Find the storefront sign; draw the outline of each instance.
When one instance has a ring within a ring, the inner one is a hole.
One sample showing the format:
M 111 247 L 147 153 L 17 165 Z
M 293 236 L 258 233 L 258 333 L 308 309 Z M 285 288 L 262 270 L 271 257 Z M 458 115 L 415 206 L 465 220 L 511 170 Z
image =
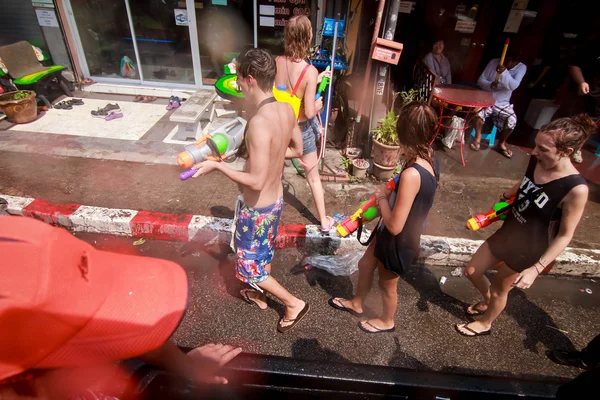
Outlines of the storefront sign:
M 524 11 L 520 10 L 516 10 L 512 9 L 508 17 L 504 28 L 504 32 L 517 33 L 521 24 L 524 15 Z
M 400 13 L 405 13 L 410 14 L 412 11 L 413 7 L 415 3 L 414 1 L 400 1 L 399 10 Z
M 475 29 L 476 25 L 476 21 L 464 21 L 458 20 L 455 27 L 455 30 L 464 33 L 473 33 Z
M 275 18 L 271 17 L 260 16 L 259 22 L 259 26 L 272 27 L 276 26 L 275 25 Z
M 272 16 L 275 15 L 275 8 L 274 6 L 266 5 L 260 5 L 259 8 L 259 14 L 262 15 Z
M 188 26 L 188 14 L 186 9 L 174 9 L 174 13 L 175 17 L 176 25 L 183 26 Z
M 41 9 L 35 9 L 39 25 L 47 27 L 59 27 L 58 21 L 55 13 L 53 10 Z
M 54 5 L 53 0 L 32 0 L 31 2 L 33 7 L 46 8 L 54 8 Z
M 274 16 L 274 21 L 271 25 L 270 19 L 259 23 L 259 26 L 272 27 L 285 27 L 287 20 L 293 16 L 303 15 L 310 17 L 311 13 L 309 7 L 310 1 L 306 0 L 262 0 L 262 2 L 267 2 L 270 4 L 258 4 L 259 8 L 259 15 Z

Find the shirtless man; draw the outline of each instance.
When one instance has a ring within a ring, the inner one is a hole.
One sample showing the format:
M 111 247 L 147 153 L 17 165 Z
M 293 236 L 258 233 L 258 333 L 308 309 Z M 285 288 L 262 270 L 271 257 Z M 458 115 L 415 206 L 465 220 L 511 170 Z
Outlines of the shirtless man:
M 244 172 L 231 169 L 224 164 L 213 161 L 205 161 L 193 167 L 199 171 L 193 177 L 201 176 L 217 170 L 243 187 L 243 201 L 236 211 L 236 229 L 234 239 L 237 254 L 236 277 L 256 289 L 244 289 L 240 293 L 246 302 L 257 304 L 262 310 L 267 309 L 266 297 L 263 291 L 268 292 L 285 304 L 285 314 L 278 324 L 277 330 L 283 333 L 289 330 L 307 314 L 309 305 L 291 294 L 270 275 L 278 225 L 283 207 L 283 187 L 281 182 L 285 158 L 296 158 L 302 156 L 303 146 L 302 137 L 292 107 L 288 104 L 275 101 L 272 91 L 276 70 L 275 61 L 269 53 L 261 49 L 250 49 L 239 61 L 237 82 L 245 96 L 246 100 L 257 106 L 256 114 L 248 123 L 245 139 L 248 155 Z

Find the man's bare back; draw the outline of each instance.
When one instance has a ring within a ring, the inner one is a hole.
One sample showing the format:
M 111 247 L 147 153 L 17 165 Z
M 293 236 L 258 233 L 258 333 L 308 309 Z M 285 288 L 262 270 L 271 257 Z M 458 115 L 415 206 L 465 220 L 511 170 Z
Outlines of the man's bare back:
M 295 132 L 298 128 L 293 110 L 288 103 L 273 102 L 260 107 L 257 113 L 249 122 L 245 138 L 248 154 L 245 171 L 250 174 L 264 174 L 263 184 L 255 187 L 245 186 L 243 191 L 245 203 L 254 208 L 262 208 L 274 204 L 283 194 L 283 187 L 281 181 L 286 153 L 289 147 L 302 146 L 302 139 L 299 131 Z M 294 137 L 298 141 L 301 143 L 294 143 Z

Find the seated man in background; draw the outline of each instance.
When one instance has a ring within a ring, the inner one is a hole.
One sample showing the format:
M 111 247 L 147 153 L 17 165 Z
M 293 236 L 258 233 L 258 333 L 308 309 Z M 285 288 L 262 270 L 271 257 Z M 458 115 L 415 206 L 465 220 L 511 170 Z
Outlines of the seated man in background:
M 520 62 L 520 49 L 514 46 L 509 48 L 503 65 L 499 65 L 499 58 L 492 59 L 488 64 L 478 80 L 478 85 L 483 89 L 491 93 L 496 101 L 494 106 L 483 109 L 473 117 L 473 125 L 476 131 L 476 136 L 474 140 L 470 145 L 471 150 L 478 151 L 480 148 L 481 132 L 485 119 L 491 116 L 494 124 L 500 133 L 499 143 L 493 148 L 506 157 L 511 158 L 513 154 L 511 150 L 507 148 L 506 141 L 516 126 L 517 118 L 510 100 L 513 91 L 518 88 L 526 72 L 527 68 L 524 64 Z
M 104 395 L 119 396 L 128 384 L 128 374 L 116 366 L 117 361 L 135 357 L 147 363 L 187 378 L 197 383 L 227 383 L 227 379 L 213 375 L 219 368 L 240 353 L 242 349 L 212 344 L 194 349 L 186 355 L 169 339 L 183 319 L 189 296 L 187 275 L 180 265 L 166 260 L 112 253 L 98 250 L 62 229 L 28 217 L 4 216 L 0 224 L 0 356 L 0 399 L 69 399 L 93 388 Z

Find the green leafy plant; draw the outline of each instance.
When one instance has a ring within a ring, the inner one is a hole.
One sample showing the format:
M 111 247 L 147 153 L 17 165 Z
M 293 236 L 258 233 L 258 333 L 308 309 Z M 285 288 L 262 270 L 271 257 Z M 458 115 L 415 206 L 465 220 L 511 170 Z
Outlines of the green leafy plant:
M 344 170 L 348 170 L 350 165 L 352 164 L 352 160 L 348 158 L 344 157 L 343 156 L 340 164 L 341 166 Z
M 14 94 L 10 95 L 7 100 L 10 101 L 15 100 L 19 100 L 27 98 L 29 96 L 29 92 L 25 91 L 16 91 L 18 92 L 14 92 Z
M 411 102 L 419 100 L 419 92 L 414 89 L 410 89 L 407 91 L 402 91 L 394 93 L 393 104 L 393 110 L 399 110 L 403 106 Z
M 399 146 L 399 140 L 398 135 L 396 129 L 396 125 L 398 120 L 398 116 L 392 109 L 385 117 L 380 120 L 378 126 L 374 129 L 375 135 L 375 140 L 380 143 L 391 146 Z

